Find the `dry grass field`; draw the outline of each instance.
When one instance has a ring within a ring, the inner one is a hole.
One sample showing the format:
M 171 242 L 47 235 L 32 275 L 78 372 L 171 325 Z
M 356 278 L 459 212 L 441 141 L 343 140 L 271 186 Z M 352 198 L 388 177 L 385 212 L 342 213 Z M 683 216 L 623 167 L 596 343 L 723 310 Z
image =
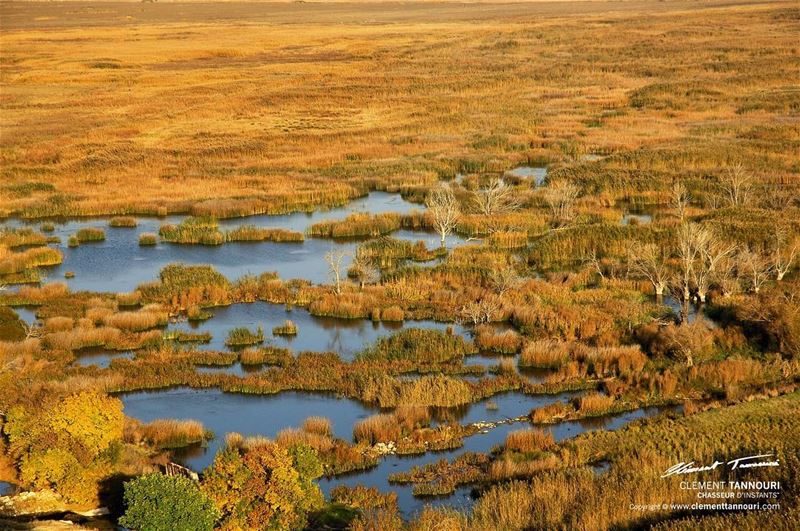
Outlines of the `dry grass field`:
M 713 174 L 718 167 L 741 157 L 763 178 L 796 180 L 798 169 L 798 10 L 793 2 L 665 2 L 661 1 L 487 4 L 263 4 L 259 3 L 185 4 L 1 2 L 1 169 L 0 213 L 25 215 L 184 211 L 207 199 L 232 198 L 220 212 L 276 211 L 339 202 L 369 187 L 432 182 L 437 176 L 472 168 L 503 170 L 529 160 L 558 161 L 584 153 L 633 153 L 614 162 L 622 169 L 678 171 L 673 152 L 689 147 L 695 155 L 683 156 L 682 169 Z
M 797 2 L 732 0 L 345 3 L 331 2 L 0 2 L 0 529 L 37 515 L 109 507 L 108 521 L 134 529 L 338 529 L 395 531 L 516 529 L 798 529 L 800 510 L 798 445 L 800 394 L 800 12 Z M 692 502 L 700 496 L 675 485 L 685 478 L 780 480 L 781 496 L 764 498 L 763 511 L 691 511 L 664 502 Z M 703 463 L 775 452 L 780 468 L 664 478 L 661 473 L 680 459 Z M 335 212 L 229 221 L 223 218 L 329 208 Z M 424 507 L 430 497 L 457 493 L 437 508 Z

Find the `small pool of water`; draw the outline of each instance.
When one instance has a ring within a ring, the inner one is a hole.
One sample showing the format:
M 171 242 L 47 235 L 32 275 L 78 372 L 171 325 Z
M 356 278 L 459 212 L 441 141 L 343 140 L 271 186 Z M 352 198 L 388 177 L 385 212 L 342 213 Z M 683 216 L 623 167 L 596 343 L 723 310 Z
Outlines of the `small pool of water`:
M 363 319 L 347 319 L 313 316 L 304 308 L 296 307 L 289 311 L 282 305 L 261 302 L 236 304 L 229 306 L 209 309 L 214 317 L 200 322 L 171 324 L 168 329 L 190 330 L 194 332 L 208 332 L 212 334 L 212 339 L 209 343 L 195 344 L 195 348 L 209 350 L 228 350 L 225 344 L 228 332 L 235 327 L 246 327 L 253 330 L 260 326 L 264 332 L 265 338 L 264 344 L 289 348 L 296 352 L 310 351 L 321 352 L 337 352 L 343 360 L 352 360 L 357 352 L 361 351 L 379 338 L 390 334 L 404 327 L 444 330 L 451 326 L 456 334 L 467 335 L 466 330 L 461 325 L 431 321 L 375 322 Z M 273 327 L 280 325 L 287 319 L 293 321 L 299 330 L 297 336 L 272 336 Z
M 100 348 L 82 349 L 76 353 L 75 365 L 82 366 L 89 366 L 94 365 L 100 368 L 108 368 L 114 359 L 134 359 L 134 352 L 109 351 L 101 347 Z
M 507 171 L 507 175 L 525 179 L 529 179 L 533 181 L 537 187 L 543 185 L 546 179 L 548 170 L 546 166 L 520 166 Z
M 643 225 L 652 223 L 653 216 L 650 214 L 645 214 L 625 213 L 623 216 L 621 221 L 622 225 Z
M 12 308 L 23 322 L 30 326 L 36 323 L 37 321 L 36 315 L 37 307 L 33 306 L 17 306 Z
M 14 484 L 4 481 L 0 481 L 0 496 L 7 496 L 16 494 L 18 490 L 18 486 Z

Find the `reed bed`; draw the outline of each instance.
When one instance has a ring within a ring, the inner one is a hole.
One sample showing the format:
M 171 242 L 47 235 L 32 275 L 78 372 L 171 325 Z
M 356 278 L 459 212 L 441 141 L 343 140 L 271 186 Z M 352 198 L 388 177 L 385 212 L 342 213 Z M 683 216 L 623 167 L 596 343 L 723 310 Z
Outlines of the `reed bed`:
M 286 242 L 301 242 L 305 239 L 302 234 L 297 232 L 283 229 L 272 229 L 262 228 L 251 225 L 244 225 L 228 231 L 220 231 L 217 218 L 203 217 L 187 217 L 179 225 L 168 224 L 162 225 L 158 231 L 163 241 L 182 244 L 221 245 L 227 242 L 252 242 L 263 241 Z
M 0 246 L 4 246 L 10 249 L 29 246 L 39 246 L 44 245 L 48 242 L 47 238 L 44 234 L 37 232 L 33 229 L 28 227 L 20 228 L 3 228 L 0 232 Z
M 9 252 L 0 247 L 0 276 L 9 276 L 32 270 L 39 267 L 57 265 L 62 263 L 62 253 L 57 249 L 46 247 L 40 247 L 28 249 L 20 252 Z
M 207 431 L 200 422 L 193 420 L 158 419 L 139 427 L 140 436 L 149 443 L 159 448 L 169 449 L 185 447 L 194 444 L 200 443 L 206 440 L 213 438 L 213 433 Z
M 225 344 L 228 346 L 246 346 L 258 344 L 264 342 L 264 336 L 263 331 L 260 326 L 254 332 L 245 327 L 237 327 L 229 331 Z
M 388 234 L 401 228 L 401 218 L 399 214 L 390 213 L 374 214 L 353 214 L 341 221 L 325 221 L 313 224 L 308 230 L 309 236 L 320 238 L 342 238 L 365 237 L 374 237 Z
M 81 243 L 94 242 L 104 241 L 106 237 L 104 229 L 100 228 L 82 228 L 77 231 L 74 235 L 70 237 L 70 241 L 74 237 L 76 241 L 80 244 Z
M 136 218 L 128 216 L 117 216 L 109 219 L 109 226 L 117 228 L 135 228 L 138 224 Z
M 290 320 L 287 320 L 282 324 L 272 328 L 272 334 L 275 336 L 294 336 L 298 334 L 298 328 L 296 324 Z
M 143 233 L 139 235 L 138 242 L 140 246 L 154 246 L 157 244 L 158 238 L 156 234 L 152 233 Z
M 356 359 L 365 361 L 386 360 L 384 361 L 407 360 L 417 363 L 443 363 L 461 359 L 467 354 L 472 352 L 473 347 L 461 337 L 436 330 L 427 329 L 407 328 L 385 338 L 381 338 L 372 346 L 356 355 Z

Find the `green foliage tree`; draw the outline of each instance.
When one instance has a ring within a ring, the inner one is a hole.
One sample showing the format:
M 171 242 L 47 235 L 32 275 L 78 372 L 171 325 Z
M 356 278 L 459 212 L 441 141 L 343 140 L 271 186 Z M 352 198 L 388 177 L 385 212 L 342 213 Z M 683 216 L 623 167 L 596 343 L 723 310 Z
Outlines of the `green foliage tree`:
M 148 474 L 126 483 L 124 496 L 126 512 L 119 522 L 123 526 L 140 531 L 211 531 L 219 516 L 219 512 L 207 495 L 190 479 L 180 476 L 168 476 L 161 474 Z
M 308 512 L 321 508 L 325 499 L 313 480 L 321 474 L 321 467 L 313 450 L 304 446 L 293 447 L 289 450 L 270 441 L 261 441 L 245 446 L 230 445 L 217 455 L 214 463 L 205 473 L 202 487 L 222 513 L 222 529 L 288 530 L 301 529 L 306 525 Z

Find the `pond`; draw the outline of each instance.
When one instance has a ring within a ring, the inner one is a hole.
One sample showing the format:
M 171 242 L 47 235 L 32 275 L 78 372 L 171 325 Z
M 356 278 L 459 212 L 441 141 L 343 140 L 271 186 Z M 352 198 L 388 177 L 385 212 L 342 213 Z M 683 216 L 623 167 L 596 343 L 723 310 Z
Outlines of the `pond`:
M 225 393 L 217 389 L 202 389 L 174 388 L 165 390 L 128 393 L 120 395 L 126 415 L 147 422 L 160 418 L 193 419 L 201 422 L 217 436 L 204 448 L 192 447 L 178 459 L 184 464 L 199 471 L 210 465 L 216 452 L 224 442 L 227 433 L 237 432 L 245 436 L 261 435 L 274 438 L 280 430 L 290 427 L 298 427 L 306 417 L 323 416 L 331 419 L 334 435 L 351 441 L 353 426 L 357 421 L 376 413 L 378 409 L 364 405 L 357 401 L 325 394 L 317 394 L 289 391 L 273 395 L 256 395 Z
M 410 518 L 419 513 L 426 505 L 445 506 L 468 511 L 472 506 L 474 500 L 470 496 L 471 486 L 464 486 L 457 489 L 453 495 L 437 497 L 415 497 L 412 493 L 413 485 L 409 484 L 401 485 L 389 483 L 388 478 L 390 474 L 408 470 L 415 466 L 422 466 L 445 458 L 451 460 L 467 452 L 488 453 L 495 447 L 504 443 L 506 435 L 512 431 L 529 428 L 530 424 L 523 422 L 501 424 L 485 433 L 480 433 L 464 439 L 464 446 L 458 449 L 441 452 L 429 452 L 420 456 L 404 456 L 390 455 L 383 458 L 377 467 L 358 473 L 330 478 L 322 478 L 319 484 L 327 496 L 334 487 L 344 484 L 352 487 L 359 484 L 369 487 L 375 487 L 384 492 L 393 491 L 397 494 L 400 510 L 405 518 Z M 625 413 L 611 417 L 604 417 L 583 421 L 570 421 L 543 428 L 551 431 L 557 442 L 584 432 L 598 429 L 615 430 L 636 419 L 654 415 L 660 412 L 660 408 L 647 408 Z M 554 401 L 557 397 L 538 397 L 537 402 L 541 405 Z M 486 420 L 491 420 L 487 414 Z
M 65 281 L 73 291 L 120 292 L 133 291 L 139 284 L 155 280 L 163 267 L 176 261 L 191 264 L 211 264 L 228 278 L 235 279 L 244 275 L 275 271 L 282 279 L 301 278 L 316 283 L 326 283 L 328 279 L 328 267 L 322 257 L 332 248 L 344 250 L 352 256 L 358 242 L 308 238 L 303 243 L 250 242 L 232 242 L 217 246 L 172 244 L 160 242 L 153 246 L 140 246 L 137 241 L 141 233 L 157 233 L 161 225 L 167 223 L 178 224 L 184 217 L 171 216 L 163 218 L 137 218 L 137 228 L 108 227 L 108 218 L 79 219 L 57 223 L 52 234 L 61 238 L 61 244 L 52 244 L 63 252 L 63 264 L 41 270 L 50 281 Z M 425 208 L 404 200 L 399 194 L 374 192 L 336 209 L 272 216 L 266 215 L 220 220 L 220 227 L 225 230 L 244 225 L 254 225 L 266 228 L 282 228 L 303 232 L 313 223 L 324 220 L 341 219 L 355 212 L 381 213 L 386 212 L 406 213 Z M 67 246 L 68 237 L 83 228 L 100 228 L 105 230 L 106 240 L 99 242 L 89 242 L 73 248 Z M 403 230 L 395 232 L 394 237 L 413 241 L 422 240 L 429 246 L 439 246 L 439 236 L 433 233 Z M 463 243 L 464 239 L 452 234 L 445 243 L 450 247 Z M 2 226 L 11 227 L 26 226 L 25 222 L 13 219 L 5 222 Z M 68 271 L 76 276 L 70 279 L 63 278 Z M 344 263 L 345 271 L 351 260 L 349 256 Z M 29 224 L 38 228 L 39 222 Z
M 208 448 L 193 448 L 180 457 L 184 464 L 199 471 L 211 464 L 215 453 L 224 442 L 225 434 L 235 431 L 244 435 L 261 435 L 272 438 L 283 428 L 298 427 L 308 416 L 324 416 L 331 420 L 335 436 L 351 442 L 354 423 L 380 411 L 379 408 L 366 405 L 358 401 L 328 394 L 289 391 L 271 395 L 257 395 L 225 393 L 217 389 L 193 389 L 180 387 L 163 390 L 119 394 L 126 415 L 147 422 L 160 418 L 193 419 L 201 422 L 216 434 L 216 438 L 209 442 Z M 532 408 L 548 404 L 559 398 L 550 396 L 531 396 L 513 392 L 502 394 L 464 407 L 440 409 L 434 412 L 435 422 L 456 421 L 464 424 L 482 421 L 495 421 L 527 415 Z
M 643 213 L 639 214 L 633 213 L 624 213 L 621 221 L 622 225 L 641 225 L 650 224 L 653 218 L 652 214 L 647 214 Z
M 17 306 L 13 308 L 13 309 L 21 320 L 25 322 L 29 327 L 35 324 L 37 320 L 36 316 L 37 306 Z
M 134 359 L 134 352 L 109 351 L 102 347 L 82 349 L 74 353 L 76 356 L 75 365 L 80 366 L 89 366 L 94 365 L 100 368 L 108 368 L 114 359 Z
M 434 321 L 375 322 L 363 319 L 348 319 L 313 316 L 305 308 L 295 307 L 289 312 L 284 305 L 261 302 L 254 303 L 244 303 L 208 309 L 214 316 L 206 321 L 177 323 L 169 325 L 168 330 L 190 330 L 194 332 L 208 332 L 212 334 L 212 340 L 207 343 L 195 344 L 195 348 L 209 350 L 228 350 L 225 344 L 228 332 L 235 327 L 246 327 L 254 331 L 259 326 L 263 329 L 265 337 L 264 345 L 270 345 L 289 348 L 296 352 L 310 351 L 319 352 L 337 352 L 343 360 L 352 360 L 355 354 L 378 339 L 404 327 L 431 329 L 445 331 L 451 326 L 455 333 L 464 336 L 468 333 L 461 325 Z M 273 336 L 272 329 L 287 320 L 293 321 L 299 330 L 297 336 Z
M 545 182 L 548 170 L 546 166 L 520 166 L 507 171 L 506 174 L 515 177 L 532 180 L 537 187 L 542 186 Z
M 197 419 L 217 435 L 206 447 L 196 446 L 179 451 L 175 459 L 198 472 L 211 464 L 215 454 L 223 444 L 227 433 L 236 432 L 246 436 L 260 435 L 272 438 L 283 428 L 298 427 L 308 416 L 323 416 L 331 419 L 334 436 L 351 441 L 354 423 L 380 411 L 354 400 L 327 395 L 298 392 L 285 392 L 274 395 L 252 395 L 225 393 L 216 389 L 173 388 L 167 390 L 127 393 L 120 395 L 127 415 L 146 422 L 161 418 Z M 470 505 L 469 488 L 460 489 L 454 497 L 433 500 L 413 497 L 411 485 L 393 485 L 388 482 L 388 474 L 436 461 L 444 457 L 451 459 L 465 452 L 487 452 L 504 441 L 507 432 L 528 427 L 526 422 L 501 423 L 494 428 L 466 438 L 463 448 L 442 452 L 430 452 L 423 455 L 406 457 L 391 455 L 385 456 L 375 468 L 342 476 L 320 479 L 320 485 L 327 496 L 335 486 L 342 484 L 353 486 L 359 484 L 397 493 L 401 511 L 405 517 L 413 515 L 429 503 L 445 503 L 449 506 Z M 496 422 L 527 415 L 531 409 L 572 397 L 570 393 L 552 396 L 532 396 L 510 391 L 464 407 L 441 409 L 434 413 L 434 424 L 448 420 L 465 424 L 479 422 Z M 558 441 L 594 429 L 617 429 L 632 420 L 657 413 L 658 408 L 647 408 L 625 413 L 617 416 L 566 422 L 547 427 Z

